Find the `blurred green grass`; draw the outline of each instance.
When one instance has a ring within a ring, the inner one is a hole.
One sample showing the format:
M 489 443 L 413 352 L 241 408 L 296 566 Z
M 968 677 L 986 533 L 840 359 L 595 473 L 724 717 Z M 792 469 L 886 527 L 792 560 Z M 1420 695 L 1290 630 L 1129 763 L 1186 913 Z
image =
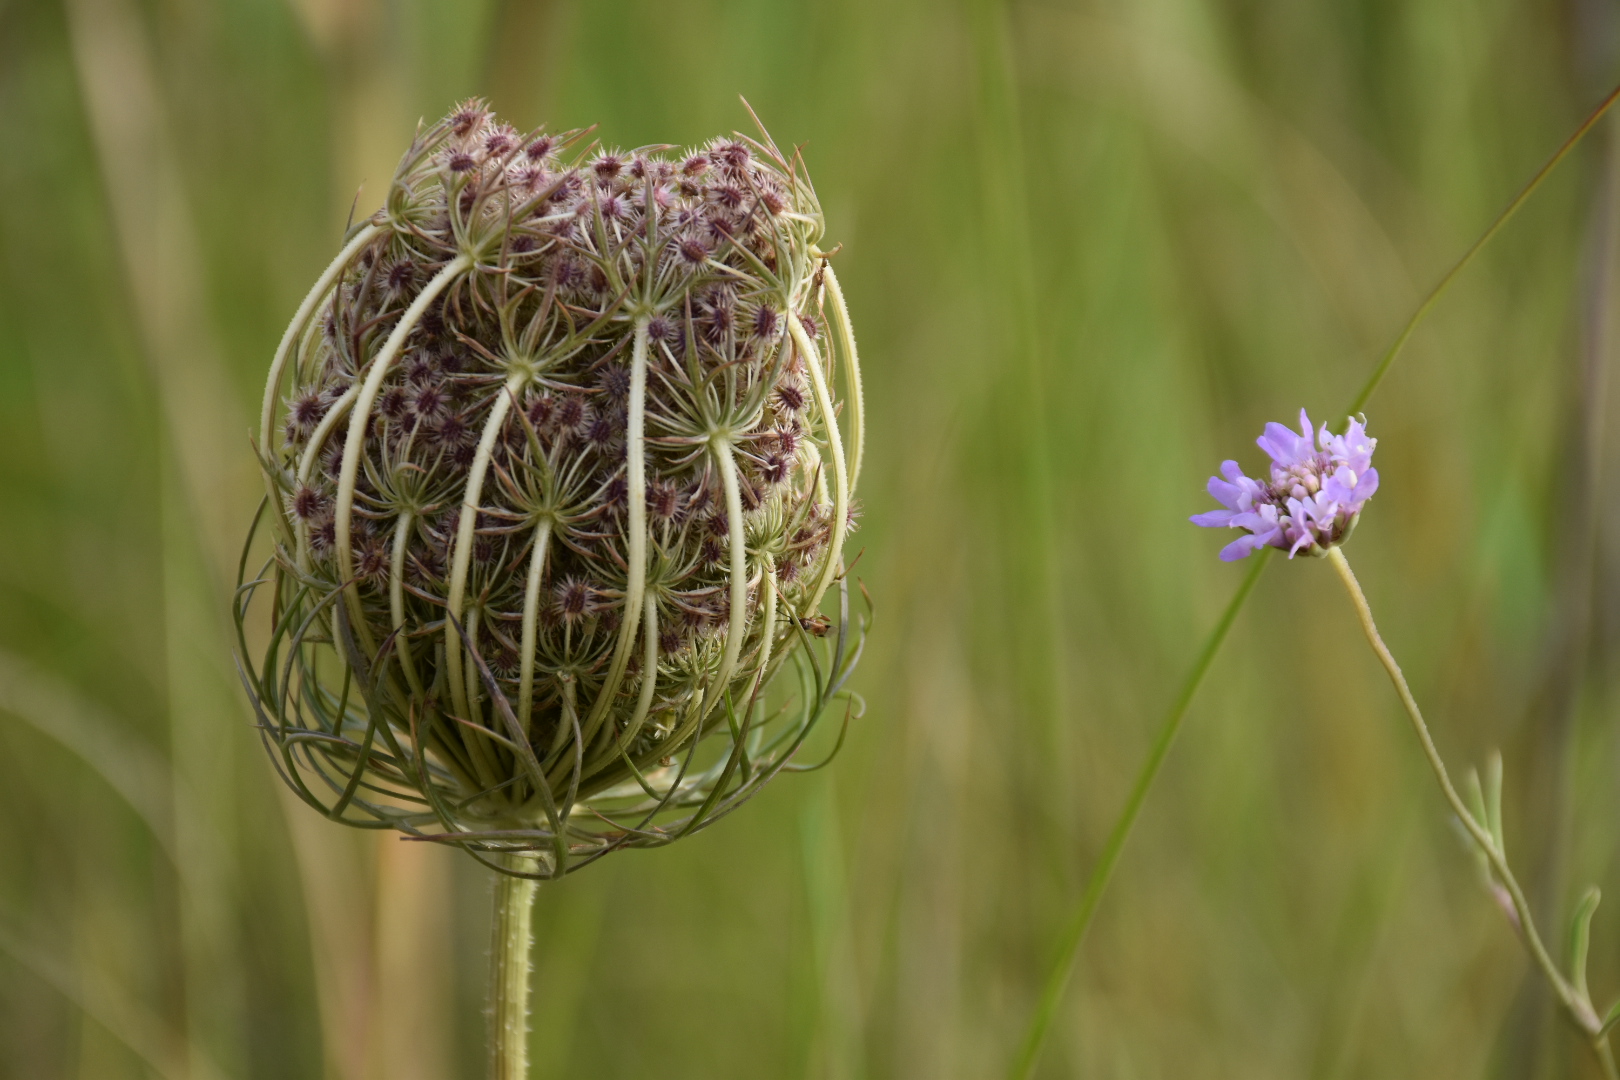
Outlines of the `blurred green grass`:
M 860 566 L 880 619 L 857 684 L 871 705 L 834 770 L 784 780 L 727 825 L 663 852 L 627 855 L 541 892 L 534 1053 L 537 1077 L 986 1077 L 1008 1062 L 1062 924 L 1177 681 L 1242 571 L 1214 561 L 1218 540 L 1185 524 L 1221 456 L 1243 457 L 1263 421 L 1339 408 L 1430 284 L 1616 77 L 1614 5 L 1445 0 L 1298 5 L 1237 0 L 1015 4 L 398 0 L 3 0 L 0 25 L 0 816 L 0 1078 L 480 1076 L 487 881 L 468 859 L 337 829 L 284 800 L 259 751 L 230 664 L 225 588 L 256 492 L 246 433 L 270 350 L 352 211 L 367 212 L 417 121 L 477 92 L 519 124 L 598 125 L 609 143 L 684 142 L 743 125 L 742 92 L 783 142 L 805 143 L 863 347 L 870 415 Z M 1517 945 L 1478 889 L 1384 684 L 1324 566 L 1292 563 L 1268 573 L 1199 699 L 1089 938 L 1039 1075 L 1105 1077 L 1553 1076 L 1586 1067 L 1531 989 Z M 1619 896 L 1614 665 L 1620 633 L 1612 386 L 1616 138 L 1606 123 L 1449 295 L 1369 408 L 1384 483 L 1352 546 L 1359 573 L 1456 769 L 1501 745 L 1509 759 L 1509 848 L 1554 926 L 1588 880 Z M 1598 912 L 1592 968 L 1597 997 L 1620 992 L 1620 912 Z

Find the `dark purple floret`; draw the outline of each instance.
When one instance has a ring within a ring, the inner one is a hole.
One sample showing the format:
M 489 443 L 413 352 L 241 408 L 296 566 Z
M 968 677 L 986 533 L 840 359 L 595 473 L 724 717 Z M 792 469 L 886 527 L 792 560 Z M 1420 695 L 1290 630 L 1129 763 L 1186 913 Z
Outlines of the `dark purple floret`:
M 566 431 L 577 431 L 589 418 L 589 410 L 582 397 L 576 394 L 568 394 L 561 398 L 555 413 L 555 422 L 558 429 Z
M 680 491 L 673 483 L 666 481 L 656 481 L 648 486 L 646 497 L 648 514 L 655 519 L 662 521 L 672 521 L 680 511 Z
M 678 250 L 681 257 L 685 262 L 693 266 L 701 265 L 709 258 L 710 248 L 700 239 L 694 236 L 689 236 L 679 241 Z
M 537 429 L 545 429 L 552 418 L 558 401 L 550 394 L 541 394 L 533 399 L 528 405 L 527 414 L 531 424 Z
M 625 398 L 629 393 L 631 385 L 631 373 L 625 368 L 616 364 L 609 364 L 603 368 L 598 377 L 598 386 L 611 398 L 617 400 Z
M 647 332 L 650 342 L 672 341 L 676 338 L 678 331 L 673 321 L 660 315 L 651 318 L 647 324 Z
M 778 386 L 776 393 L 778 400 L 784 408 L 791 412 L 797 413 L 805 409 L 806 399 L 803 389 L 792 383 L 785 382 Z
M 442 386 L 436 382 L 428 382 L 419 386 L 410 397 L 410 405 L 414 414 L 428 421 L 435 420 L 448 410 L 448 398 Z
M 292 501 L 292 510 L 297 517 L 303 520 L 308 520 L 314 517 L 323 510 L 326 504 L 326 499 L 316 490 L 306 485 L 299 488 Z
M 588 583 L 577 578 L 569 578 L 559 583 L 556 589 L 556 608 L 564 620 L 571 623 L 576 622 L 592 612 L 594 591 Z
M 402 292 L 414 282 L 416 274 L 415 264 L 410 259 L 400 259 L 391 266 L 388 272 L 388 288 L 395 292 Z
M 384 391 L 380 396 L 378 402 L 378 410 L 381 415 L 391 420 L 397 420 L 404 415 L 408 404 L 406 391 L 402 387 L 393 386 Z
M 753 335 L 758 338 L 765 339 L 771 338 L 775 335 L 780 324 L 778 313 L 770 307 L 762 305 L 756 312 L 753 323 Z
M 464 138 L 468 136 L 484 124 L 490 114 L 488 110 L 470 102 L 459 107 L 450 117 L 451 130 L 457 137 Z

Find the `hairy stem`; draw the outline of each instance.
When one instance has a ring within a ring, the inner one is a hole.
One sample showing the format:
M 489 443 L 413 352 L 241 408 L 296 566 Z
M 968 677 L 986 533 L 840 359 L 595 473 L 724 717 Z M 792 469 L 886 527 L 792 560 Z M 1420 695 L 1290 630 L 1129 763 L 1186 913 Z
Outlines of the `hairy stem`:
M 831 266 L 827 265 L 824 272 L 828 296 L 832 303 L 832 329 L 839 344 L 845 377 L 845 395 L 850 407 L 849 417 L 851 440 L 849 459 L 849 482 L 852 489 L 857 485 L 861 469 L 864 444 L 864 398 L 857 349 L 848 309 L 836 275 Z
M 528 1067 L 527 1054 L 533 902 L 537 889 L 536 880 L 500 874 L 496 880 L 489 992 L 489 1080 L 527 1080 Z M 532 873 L 535 859 L 528 855 L 509 854 L 504 857 L 508 868 Z
M 409 646 L 404 595 L 405 560 L 414 517 L 411 511 L 405 509 L 398 517 L 393 538 L 390 568 L 390 605 L 391 623 L 396 633 L 395 650 L 414 698 L 423 698 L 424 692 Z
M 477 684 L 476 663 L 469 663 L 467 676 L 463 676 L 463 645 L 457 624 L 463 621 L 467 579 L 469 575 L 483 485 L 496 441 L 504 424 L 514 396 L 525 384 L 529 376 L 527 371 L 516 371 L 508 377 L 490 409 L 469 471 L 457 525 L 456 543 L 452 554 L 446 609 L 449 616 L 445 626 L 445 657 L 454 706 L 463 718 L 479 721 L 473 713 L 473 694 L 466 688 Z
M 1509 895 L 1522 941 L 1572 1021 L 1587 1035 L 1610 1078 L 1614 1076 L 1606 1035 L 1600 1035 L 1601 1024 L 1585 994 L 1561 974 L 1547 950 L 1535 926 L 1530 907 L 1501 850 L 1484 823 L 1477 821 L 1457 792 L 1402 671 L 1377 630 L 1370 607 L 1340 547 L 1332 547 L 1327 556 L 1352 601 L 1365 636 L 1395 688 L 1432 771 L 1451 810 L 1489 862 L 1490 867 Z
M 539 608 L 539 593 L 549 549 L 552 521 L 550 517 L 545 517 L 536 527 L 528 572 L 526 578 L 521 629 L 520 686 L 519 705 L 517 715 L 520 722 L 526 726 L 531 723 Z
M 643 600 L 643 630 L 644 648 L 640 690 L 634 714 L 626 728 L 621 741 L 627 754 L 631 742 L 639 733 L 651 708 L 656 691 L 658 671 L 658 628 L 656 599 L 652 593 L 648 593 Z
M 735 462 L 730 442 L 720 442 L 715 449 L 726 500 L 729 531 L 729 552 L 730 606 L 728 630 L 720 667 L 712 684 L 712 696 L 706 699 L 703 708 L 705 714 L 725 699 L 726 691 L 739 659 L 746 625 L 746 585 L 748 576 L 742 506 Z
M 259 450 L 268 463 L 270 459 L 277 399 L 288 361 L 297 341 L 315 309 L 361 249 L 373 239 L 380 230 L 378 226 L 368 224 L 359 230 L 322 273 L 305 297 L 287 327 L 272 359 L 261 408 Z M 268 494 L 280 520 L 285 524 L 271 470 L 265 471 Z
M 648 344 L 648 316 L 637 317 L 634 332 L 631 375 L 626 425 L 627 541 L 627 578 L 622 621 L 607 677 L 586 722 L 583 739 L 588 747 L 600 729 L 620 688 L 641 615 L 647 568 L 646 486 L 644 435 Z

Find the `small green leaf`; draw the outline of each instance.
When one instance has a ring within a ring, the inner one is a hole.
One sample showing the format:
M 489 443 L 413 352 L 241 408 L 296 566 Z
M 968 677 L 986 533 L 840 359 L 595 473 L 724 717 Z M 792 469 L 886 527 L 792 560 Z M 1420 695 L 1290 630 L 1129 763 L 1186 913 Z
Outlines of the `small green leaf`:
M 1478 770 L 1470 766 L 1467 773 L 1465 787 L 1470 815 L 1479 826 L 1489 832 L 1490 825 Z
M 1506 853 L 1501 810 L 1501 801 L 1503 778 L 1503 763 L 1500 751 L 1493 751 L 1487 762 L 1484 793 L 1487 812 L 1487 827 L 1495 842 L 1497 853 L 1505 859 Z
M 1573 984 L 1583 997 L 1587 997 L 1586 966 L 1590 935 L 1590 923 L 1601 898 L 1600 890 L 1595 886 L 1591 886 L 1584 893 L 1574 913 L 1570 928 L 1570 964 Z
M 1611 1029 L 1620 1021 L 1620 1000 L 1610 1007 L 1604 1018 L 1598 1034 L 1600 1038 L 1608 1034 Z

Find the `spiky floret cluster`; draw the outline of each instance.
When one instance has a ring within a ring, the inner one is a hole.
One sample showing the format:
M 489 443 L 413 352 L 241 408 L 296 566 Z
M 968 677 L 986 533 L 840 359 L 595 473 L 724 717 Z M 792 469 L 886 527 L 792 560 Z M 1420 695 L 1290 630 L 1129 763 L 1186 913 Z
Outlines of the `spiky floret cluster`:
M 310 803 L 349 823 L 429 834 L 476 851 L 536 850 L 540 876 L 556 876 L 619 846 L 658 844 L 714 820 L 787 764 L 847 674 L 857 651 L 843 631 L 816 646 L 822 596 L 841 579 L 860 450 L 859 370 L 847 310 L 823 251 L 821 209 L 798 157 L 741 135 L 682 152 L 663 145 L 619 153 L 569 134 L 519 133 L 471 101 L 416 137 L 396 172 L 383 209 L 356 230 L 295 317 L 273 362 L 261 420 L 261 457 L 275 531 L 274 557 L 240 593 L 239 621 L 260 585 L 274 594 L 272 642 L 246 678 L 285 776 Z M 807 667 L 797 705 L 766 722 L 758 718 L 762 688 L 791 657 Z M 731 743 L 712 764 L 694 753 L 703 736 L 719 730 Z

